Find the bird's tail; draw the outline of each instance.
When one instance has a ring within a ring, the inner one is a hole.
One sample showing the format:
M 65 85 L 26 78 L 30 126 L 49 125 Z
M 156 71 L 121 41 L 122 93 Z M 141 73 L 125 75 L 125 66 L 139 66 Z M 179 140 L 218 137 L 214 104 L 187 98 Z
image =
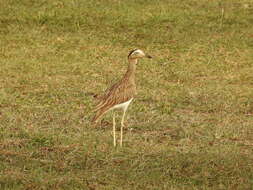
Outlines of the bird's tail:
M 99 119 L 99 115 L 96 113 L 94 117 L 92 118 L 91 123 L 93 124 L 97 123 L 98 119 Z
M 100 109 L 94 114 L 96 115 L 92 118 L 91 122 L 94 124 L 97 123 L 100 118 L 106 113 L 106 110 L 104 109 Z

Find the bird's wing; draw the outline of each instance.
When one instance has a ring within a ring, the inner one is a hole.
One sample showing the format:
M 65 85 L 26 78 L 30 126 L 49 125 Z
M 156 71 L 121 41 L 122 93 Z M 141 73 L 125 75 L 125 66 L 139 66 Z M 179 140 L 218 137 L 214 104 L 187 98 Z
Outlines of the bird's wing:
M 108 107 L 108 109 L 109 109 L 115 105 L 125 102 L 129 100 L 134 97 L 136 91 L 135 86 L 134 84 L 128 83 L 122 83 L 121 82 L 114 84 L 112 87 L 107 90 L 106 91 L 104 95 L 100 97 L 100 101 L 99 102 L 95 108 L 94 111 L 96 111 L 102 108 Z
M 113 88 L 117 88 L 115 87 L 118 86 L 118 83 L 116 83 L 110 87 L 106 89 L 104 93 L 100 95 L 97 95 L 95 98 L 97 99 L 99 103 L 109 95 L 110 91 L 112 91 Z

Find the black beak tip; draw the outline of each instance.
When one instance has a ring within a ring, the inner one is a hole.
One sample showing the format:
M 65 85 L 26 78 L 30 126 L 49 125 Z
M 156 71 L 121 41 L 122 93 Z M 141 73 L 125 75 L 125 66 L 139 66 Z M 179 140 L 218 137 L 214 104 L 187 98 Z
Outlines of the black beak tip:
M 146 55 L 148 56 L 146 57 L 151 59 L 153 57 L 149 55 Z

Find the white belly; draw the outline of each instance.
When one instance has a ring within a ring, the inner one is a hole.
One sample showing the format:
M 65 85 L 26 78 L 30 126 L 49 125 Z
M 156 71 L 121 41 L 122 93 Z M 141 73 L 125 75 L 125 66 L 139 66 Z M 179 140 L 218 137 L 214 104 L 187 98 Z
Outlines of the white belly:
M 126 102 L 119 104 L 118 104 L 111 108 L 114 109 L 121 109 L 126 110 L 133 99 L 132 97 L 131 99 Z

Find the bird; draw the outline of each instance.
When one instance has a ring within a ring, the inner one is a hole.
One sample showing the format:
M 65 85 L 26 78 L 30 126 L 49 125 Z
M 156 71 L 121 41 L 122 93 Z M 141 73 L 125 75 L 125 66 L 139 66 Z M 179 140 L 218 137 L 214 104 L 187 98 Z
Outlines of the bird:
M 128 67 L 126 72 L 122 78 L 118 82 L 114 84 L 109 88 L 101 95 L 97 95 L 96 100 L 97 98 L 98 102 L 94 109 L 95 114 L 92 120 L 92 123 L 96 123 L 101 119 L 103 115 L 109 111 L 117 109 L 121 109 L 123 112 L 121 120 L 120 141 L 120 145 L 122 148 L 123 135 L 123 131 L 125 115 L 128 108 L 128 107 L 134 98 L 136 94 L 135 74 L 137 65 L 139 59 L 144 58 L 153 58 L 149 55 L 144 53 L 142 50 L 138 49 L 133 49 L 135 50 L 130 51 L 128 55 Z M 114 148 L 116 145 L 116 131 L 115 112 L 113 112 L 113 142 Z

